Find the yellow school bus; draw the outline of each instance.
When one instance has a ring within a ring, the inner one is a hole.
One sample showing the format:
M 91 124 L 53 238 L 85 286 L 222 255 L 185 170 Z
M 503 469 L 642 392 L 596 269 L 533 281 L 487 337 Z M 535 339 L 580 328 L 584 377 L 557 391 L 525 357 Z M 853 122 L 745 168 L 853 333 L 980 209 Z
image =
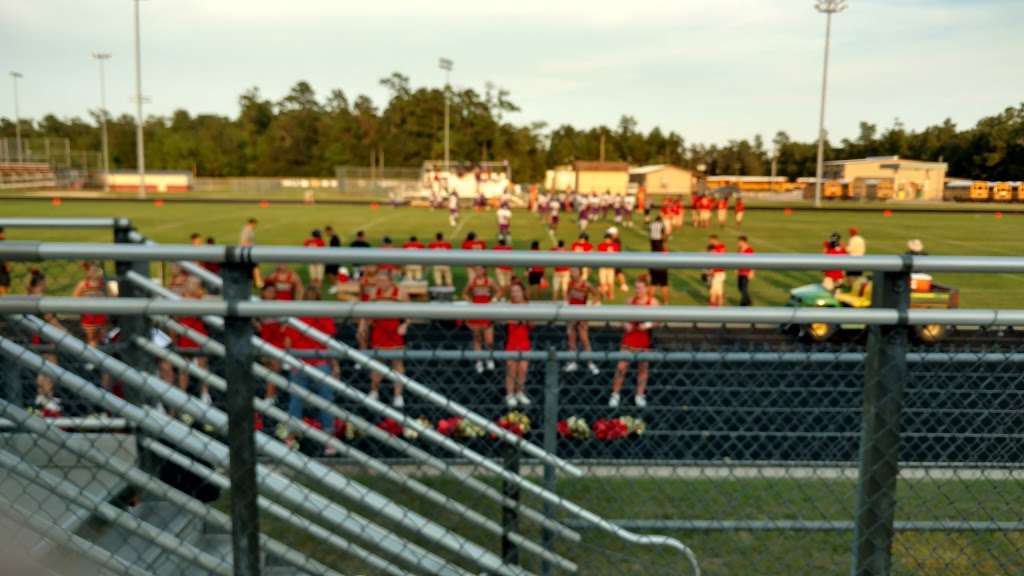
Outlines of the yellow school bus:
M 992 189 L 992 197 L 994 202 L 1010 202 L 1013 198 L 1013 193 L 1011 185 L 1009 182 L 997 182 Z
M 1017 183 L 1017 195 L 1016 200 L 1019 202 L 1024 202 L 1024 181 L 1022 181 Z
M 971 187 L 969 199 L 972 201 L 988 201 L 990 197 L 989 183 L 984 181 L 974 181 Z
M 829 180 L 824 182 L 822 193 L 822 197 L 829 199 L 843 199 L 843 183 L 837 180 Z

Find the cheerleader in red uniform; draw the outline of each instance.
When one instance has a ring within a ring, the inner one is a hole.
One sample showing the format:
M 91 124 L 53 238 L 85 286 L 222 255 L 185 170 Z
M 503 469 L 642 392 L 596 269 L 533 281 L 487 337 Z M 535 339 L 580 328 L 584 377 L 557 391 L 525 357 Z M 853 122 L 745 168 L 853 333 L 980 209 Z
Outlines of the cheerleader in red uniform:
M 488 276 L 483 266 L 475 266 L 473 270 L 472 278 L 467 284 L 463 293 L 463 298 L 470 301 L 474 304 L 489 304 L 498 293 L 496 285 Z M 484 319 L 470 320 L 466 322 L 473 334 L 473 350 L 479 352 L 485 344 L 489 352 L 494 350 L 494 330 L 492 321 Z M 484 362 L 478 359 L 475 365 L 477 372 L 482 374 L 484 370 Z M 493 371 L 495 367 L 493 360 L 489 358 L 486 362 L 486 369 Z
M 590 302 L 601 302 L 601 294 L 582 277 L 580 268 L 575 267 L 570 270 L 570 276 L 565 301 L 569 306 L 585 306 Z M 577 344 L 580 344 L 585 352 L 592 352 L 587 320 L 567 321 L 567 337 L 568 351 L 577 352 Z M 578 363 L 574 360 L 566 364 L 564 372 L 575 372 L 578 368 Z M 600 374 L 600 370 L 592 361 L 588 361 L 587 366 L 592 375 L 596 376 Z
M 522 359 L 509 359 L 507 363 L 505 383 L 506 396 L 505 401 L 508 408 L 515 408 L 519 406 L 529 406 L 531 402 L 529 398 L 525 393 L 525 383 L 528 370 L 528 360 Z M 527 352 L 532 350 L 530 332 L 533 322 L 522 320 L 506 322 L 507 331 L 505 348 L 506 352 Z M 509 291 L 509 304 L 528 304 L 525 288 L 518 278 L 513 278 Z
M 626 322 L 624 326 L 625 331 L 621 343 L 621 350 L 625 352 L 641 352 L 649 350 L 651 345 L 651 337 L 650 332 L 653 326 L 652 322 Z M 659 306 L 659 301 L 648 293 L 648 283 L 646 275 L 642 275 L 635 280 L 635 295 L 627 304 L 638 306 Z M 620 405 L 620 394 L 630 364 L 628 360 L 623 360 L 618 363 L 612 385 L 612 392 L 609 401 L 609 407 L 616 408 Z M 636 406 L 643 408 L 647 404 L 645 394 L 649 373 L 649 362 L 641 360 L 638 364 L 637 383 L 635 402 Z
M 361 268 L 358 284 L 359 284 L 359 297 L 361 302 L 368 302 L 372 299 L 376 286 L 376 279 L 379 268 L 375 265 L 366 265 Z M 360 318 L 357 322 L 356 338 L 358 347 L 362 352 L 369 348 L 370 326 L 370 319 Z M 356 370 L 361 369 L 361 365 L 357 363 L 354 366 Z
M 374 350 L 401 350 L 405 348 L 405 337 L 408 327 L 408 320 L 388 318 L 372 320 L 370 336 L 371 345 Z M 407 301 L 408 297 L 404 294 L 394 282 L 388 271 L 381 269 L 376 276 L 376 285 L 371 298 L 375 302 L 394 302 Z M 374 370 L 371 374 L 371 389 L 369 396 L 376 401 L 379 397 L 379 391 L 382 375 Z M 392 405 L 396 408 L 403 408 L 402 384 L 398 381 L 394 381 Z M 404 375 L 404 362 L 400 359 L 392 359 L 391 364 L 392 370 Z
M 76 286 L 72 293 L 73 297 L 94 298 L 102 298 L 110 296 L 104 276 L 103 268 L 95 262 L 85 262 L 85 276 Z M 109 321 L 108 316 L 101 314 L 82 314 L 79 319 L 86 338 L 87 345 L 94 348 L 99 346 Z M 101 376 L 101 384 L 104 388 L 109 390 L 111 386 L 110 376 L 104 372 Z M 86 368 L 92 370 L 87 364 Z
M 188 276 L 182 287 L 182 297 L 186 299 L 202 299 L 205 295 L 202 285 L 198 277 Z M 204 323 L 199 317 L 184 317 L 178 319 L 178 323 L 204 336 L 208 336 L 208 332 Z M 199 343 L 189 337 L 184 333 L 176 335 L 176 347 L 181 351 L 193 352 L 200 349 Z M 178 388 L 187 393 L 190 379 L 187 368 L 178 371 Z M 208 357 L 196 355 L 191 359 L 195 365 L 204 370 L 208 369 Z M 200 399 L 207 404 L 212 404 L 208 386 L 205 382 L 201 384 Z

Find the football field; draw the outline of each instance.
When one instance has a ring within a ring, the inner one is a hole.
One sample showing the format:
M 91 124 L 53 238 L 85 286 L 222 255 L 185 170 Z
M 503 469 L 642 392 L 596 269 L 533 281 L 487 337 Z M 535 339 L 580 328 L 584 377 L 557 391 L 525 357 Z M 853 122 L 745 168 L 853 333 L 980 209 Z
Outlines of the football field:
M 371 244 L 378 246 L 385 235 L 399 245 L 414 235 L 427 242 L 440 230 L 457 247 L 471 230 L 493 246 L 497 231 L 494 212 L 463 209 L 458 226 L 449 227 L 447 211 L 424 208 L 333 204 L 304 205 L 271 203 L 262 209 L 258 204 L 168 202 L 159 207 L 150 202 L 65 200 L 59 207 L 44 201 L 1 200 L 0 217 L 129 217 L 141 232 L 159 243 L 186 243 L 193 232 L 215 238 L 218 243 L 236 243 L 241 226 L 249 216 L 259 218 L 257 241 L 261 244 L 300 245 L 313 229 L 332 225 L 347 246 L 358 230 L 364 230 Z M 1019 256 L 1024 235 L 1024 215 L 1009 213 L 997 215 L 987 212 L 921 213 L 894 211 L 888 217 L 881 209 L 867 212 L 843 210 L 795 211 L 788 215 L 780 209 L 749 210 L 741 230 L 731 221 L 725 228 L 695 229 L 689 226 L 674 232 L 669 244 L 671 251 L 704 251 L 709 233 L 717 233 L 731 251 L 735 249 L 737 235 L 746 234 L 757 252 L 820 252 L 824 241 L 835 230 L 847 238 L 847 228 L 857 226 L 867 241 L 869 254 L 898 254 L 905 251 L 907 239 L 920 238 L 931 255 Z M 976 275 L 946 274 L 935 280 L 961 289 L 963 308 L 1018 308 L 1016 293 L 1021 279 L 1009 274 Z M 815 272 L 759 272 L 751 284 L 755 305 L 779 305 L 785 302 L 790 288 L 821 279 Z M 554 241 L 536 215 L 516 209 L 511 227 L 515 249 L 527 249 L 533 239 L 540 240 L 542 249 L 550 248 Z M 107 231 L 11 229 L 7 235 L 8 240 L 112 241 Z M 672 304 L 704 304 L 707 295 L 698 271 L 675 271 L 671 272 Z M 648 250 L 648 243 L 641 215 L 635 217 L 636 227 L 621 227 L 624 250 Z M 565 215 L 557 236 L 570 244 L 579 232 L 573 215 Z M 592 223 L 587 231 L 595 247 L 606 228 L 614 224 L 609 220 Z M 727 286 L 727 303 L 739 303 L 732 273 Z

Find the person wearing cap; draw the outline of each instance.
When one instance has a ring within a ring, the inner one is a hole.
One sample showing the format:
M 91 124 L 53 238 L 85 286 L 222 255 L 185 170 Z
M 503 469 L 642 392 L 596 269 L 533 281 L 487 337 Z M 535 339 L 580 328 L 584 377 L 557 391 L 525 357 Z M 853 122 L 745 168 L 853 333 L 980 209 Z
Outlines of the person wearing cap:
M 841 245 L 841 235 L 837 232 L 833 232 L 829 239 L 824 244 L 824 253 L 829 255 L 840 256 L 844 256 L 848 255 L 847 250 Z M 834 292 L 842 282 L 844 277 L 844 270 L 826 270 L 824 274 L 822 285 L 825 289 Z
M 601 266 L 598 271 L 599 292 L 603 298 L 610 300 L 614 298 L 615 286 L 615 267 Z M 602 253 L 617 253 L 620 249 L 619 245 L 613 238 L 611 232 L 606 232 L 603 240 L 598 246 L 598 251 Z
M 866 241 L 857 227 L 850 227 L 848 231 L 850 236 L 845 249 L 850 256 L 861 257 L 866 254 Z M 851 289 L 856 289 L 863 281 L 863 271 L 857 270 L 851 270 L 846 272 L 847 279 L 851 286 Z
M 925 251 L 923 242 L 919 239 L 910 239 L 907 244 L 908 249 L 906 253 L 907 255 L 918 256 L 924 256 L 928 253 Z

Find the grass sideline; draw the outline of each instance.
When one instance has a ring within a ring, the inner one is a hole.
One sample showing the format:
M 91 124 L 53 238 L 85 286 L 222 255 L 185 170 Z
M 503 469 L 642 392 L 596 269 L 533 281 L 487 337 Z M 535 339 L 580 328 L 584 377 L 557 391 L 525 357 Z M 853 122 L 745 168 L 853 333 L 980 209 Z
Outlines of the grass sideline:
M 0 213 L 5 217 L 130 217 L 141 232 L 160 243 L 185 243 L 192 232 L 213 236 L 219 243 L 235 243 L 243 221 L 250 216 L 259 218 L 258 243 L 300 245 L 312 229 L 332 224 L 347 244 L 359 228 L 365 231 L 375 245 L 387 234 L 399 245 L 411 235 L 428 240 L 439 230 L 458 244 L 471 229 L 491 244 L 496 239 L 495 213 L 464 210 L 458 228 L 448 228 L 447 211 L 422 208 L 354 205 L 259 205 L 171 203 L 158 207 L 151 203 L 65 200 L 59 207 L 34 200 L 1 200 Z M 795 211 L 789 216 L 781 209 L 750 211 L 742 229 L 731 226 L 711 229 L 734 251 L 736 235 L 746 234 L 758 252 L 820 252 L 822 241 L 835 230 L 845 235 L 848 227 L 856 225 L 867 239 L 869 254 L 897 254 L 905 251 L 907 239 L 920 237 L 931 254 L 1009 256 L 1022 255 L 1020 239 L 1024 233 L 1024 215 L 1007 214 L 1000 218 L 989 212 L 940 214 L 893 211 L 887 218 L 883 212 Z M 974 275 L 945 273 L 935 280 L 961 288 L 961 306 L 969 308 L 1020 308 L 1020 278 L 1009 274 Z M 755 304 L 782 305 L 790 288 L 821 279 L 819 274 L 811 272 L 759 272 L 750 285 Z M 7 239 L 110 242 L 113 236 L 107 231 L 9 229 Z M 532 239 L 540 240 L 544 250 L 553 244 L 536 215 L 518 209 L 513 217 L 512 234 L 516 249 L 527 249 Z M 706 291 L 697 271 L 672 271 L 673 304 L 704 304 Z M 674 251 L 704 251 L 708 232 L 687 227 L 670 239 L 669 248 Z M 50 262 L 51 291 L 57 294 L 68 290 L 77 278 L 78 270 Z M 624 250 L 648 250 L 648 245 L 640 217 L 636 217 L 637 227 L 623 229 Z M 570 244 L 577 234 L 574 216 L 565 217 L 558 236 Z M 595 245 L 611 222 L 596 222 L 588 229 Z M 727 284 L 727 304 L 739 303 L 732 273 Z M 15 277 L 14 292 L 23 292 L 22 282 Z

